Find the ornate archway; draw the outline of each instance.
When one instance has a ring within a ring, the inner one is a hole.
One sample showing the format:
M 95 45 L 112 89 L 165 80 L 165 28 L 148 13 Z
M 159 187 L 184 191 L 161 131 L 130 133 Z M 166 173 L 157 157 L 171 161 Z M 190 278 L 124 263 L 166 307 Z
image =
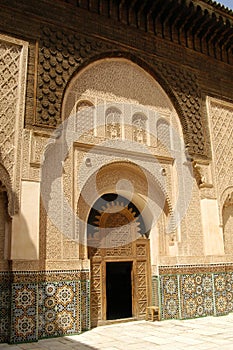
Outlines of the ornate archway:
M 88 253 L 91 264 L 91 291 L 90 295 L 91 317 L 91 325 L 94 326 L 105 323 L 109 319 L 119 318 L 116 316 L 111 317 L 108 311 L 110 307 L 108 284 L 106 283 L 108 272 L 107 266 L 111 263 L 115 263 L 115 269 L 119 266 L 119 277 L 123 262 L 131 268 L 130 281 L 128 281 L 131 287 L 131 309 L 128 314 L 131 317 L 138 319 L 145 317 L 146 307 L 149 305 L 151 297 L 150 292 L 150 252 L 149 241 L 144 232 L 143 221 L 138 210 L 133 203 L 129 202 L 124 198 L 116 195 L 117 199 L 113 199 L 114 193 L 103 196 L 107 203 L 98 210 L 98 199 L 90 211 L 88 222 Z M 121 294 L 115 302 L 119 310 L 125 307 L 125 301 Z M 116 315 L 127 315 L 127 313 L 121 312 Z
M 233 238 L 232 236 L 233 230 L 232 226 L 233 222 L 233 190 L 232 186 L 225 190 L 222 196 L 222 200 L 224 200 L 222 208 L 222 218 L 223 230 L 224 246 L 225 254 L 232 254 L 233 244 Z
M 0 181 L 0 271 L 8 271 L 9 269 L 9 264 L 10 250 L 9 252 L 11 241 L 11 218 L 9 214 L 8 195 L 6 186 L 3 184 L 1 180 Z

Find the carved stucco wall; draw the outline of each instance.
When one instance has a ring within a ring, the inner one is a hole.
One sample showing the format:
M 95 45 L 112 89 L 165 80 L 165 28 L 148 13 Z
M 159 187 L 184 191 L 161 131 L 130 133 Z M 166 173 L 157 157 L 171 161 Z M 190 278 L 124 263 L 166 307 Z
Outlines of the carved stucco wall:
M 179 125 L 178 129 L 182 127 L 184 138 L 190 153 L 206 158 L 209 154 L 209 145 L 207 128 L 205 128 L 205 112 L 203 108 L 202 95 L 197 76 L 194 71 L 190 71 L 186 68 L 163 62 L 156 58 L 151 59 L 140 53 L 130 55 L 123 50 L 119 54 L 119 46 L 105 42 L 95 38 L 75 34 L 66 30 L 58 30 L 54 27 L 46 25 L 41 27 L 39 46 L 38 69 L 36 101 L 35 125 L 42 127 L 57 127 L 63 119 L 67 118 L 74 107 L 79 98 L 84 98 L 88 89 L 98 91 L 99 95 L 95 97 L 101 104 L 111 90 L 110 96 L 114 101 L 114 94 L 124 100 L 130 99 L 149 106 L 157 105 L 161 113 L 174 120 L 179 116 Z M 49 135 L 25 132 L 25 136 L 31 143 L 29 154 L 25 149 L 24 155 L 30 162 L 31 166 L 24 170 L 29 178 L 39 179 L 39 172 L 40 156 L 48 139 Z M 90 63 L 96 61 L 100 57 L 111 57 L 120 55 L 131 59 L 148 70 L 155 78 L 144 72 L 150 82 L 146 87 L 140 80 L 140 68 L 137 72 L 131 68 L 136 64 L 124 61 L 116 60 L 114 67 L 110 60 L 105 60 L 109 65 L 109 74 L 113 79 L 102 79 L 102 84 L 94 78 L 106 74 L 100 64 L 92 64 L 92 75 L 88 70 Z M 70 181 L 69 174 L 74 172 L 74 165 L 71 160 L 72 154 L 67 159 L 64 165 L 64 191 L 67 198 L 73 208 L 78 197 L 72 195 L 75 191 L 74 183 Z M 58 256 L 72 256 L 77 259 L 76 244 L 65 239 L 62 244 L 59 239 L 58 247 L 62 246 Z M 176 197 L 171 185 L 170 164 L 163 164 L 167 175 L 167 187 L 173 205 Z M 198 189 L 195 189 L 194 199 L 191 204 L 196 210 L 190 210 L 190 217 L 200 214 Z M 101 143 L 103 139 L 96 140 L 90 132 L 84 141 L 88 143 Z M 129 76 L 128 89 L 122 87 L 122 77 Z M 183 233 L 190 225 L 190 219 L 188 223 L 182 225 Z M 201 231 L 200 227 L 194 226 L 195 232 L 199 230 L 199 237 Z M 194 232 L 193 240 L 198 236 Z M 76 75 L 83 78 L 76 80 Z M 51 257 L 54 251 L 51 246 Z M 141 93 L 137 98 L 137 91 Z M 164 91 L 159 87 L 163 85 Z M 82 126 L 81 120 L 78 126 Z M 186 247 L 186 253 L 190 250 Z M 165 151 L 161 149 L 161 154 Z M 102 94 L 101 100 L 100 90 Z
M 205 262 L 204 250 L 203 241 L 203 231 L 201 221 L 200 194 L 199 189 L 195 181 L 193 181 L 192 188 L 192 192 L 187 208 L 185 215 L 180 217 L 180 222 L 176 230 L 175 235 L 172 243 L 167 234 L 165 234 L 165 229 L 166 225 L 160 219 L 158 222 L 158 227 L 160 239 L 160 248 L 159 265 L 185 264 Z
M 203 110 L 202 97 L 196 74 L 183 67 L 181 68 L 177 66 L 164 63 L 157 58 L 152 59 L 137 52 L 132 55 L 115 45 L 97 39 L 75 34 L 65 30 L 58 30 L 54 27 L 50 26 L 42 26 L 40 35 L 39 48 L 38 82 L 37 95 L 37 105 L 35 119 L 36 125 L 51 126 L 57 126 L 61 121 L 61 114 L 62 100 L 66 86 L 76 72 L 92 61 L 100 57 L 108 57 L 119 56 L 128 57 L 143 66 L 154 75 L 171 99 L 179 114 L 184 134 L 185 141 L 189 146 L 190 153 L 206 157 L 209 155 L 209 137 L 204 128 L 205 122 L 205 114 Z M 73 109 L 73 102 L 69 107 Z
M 215 170 L 217 182 L 218 194 L 220 198 L 227 187 L 233 186 L 232 168 L 233 166 L 233 130 L 232 126 L 233 108 L 233 104 L 227 103 L 223 101 L 212 99 L 208 100 L 209 107 L 210 123 L 212 139 L 213 155 L 215 162 Z
M 180 121 L 170 99 L 155 79 L 134 63 L 124 59 L 103 59 L 88 66 L 79 72 L 68 85 L 63 102 L 63 109 L 59 104 L 58 110 L 62 109 L 63 119 L 67 118 L 79 99 L 89 99 L 92 103 L 103 104 L 107 101 L 125 103 L 130 102 L 137 106 L 149 106 L 153 112 L 157 113 L 170 122 L 179 135 L 182 134 Z M 67 57 L 62 66 L 62 61 L 57 59 L 63 51 L 59 53 L 57 47 L 61 39 L 55 44 L 47 40 L 39 54 L 40 58 L 37 109 L 37 121 L 37 125 L 56 125 L 62 120 L 58 112 L 50 115 L 49 110 L 53 94 L 57 91 L 56 78 L 62 77 L 62 84 L 59 91 L 63 94 L 65 85 L 71 74 L 70 69 L 63 67 L 71 54 L 66 52 Z M 24 135 L 25 142 L 23 155 L 25 163 L 23 170 L 23 177 L 39 181 L 39 168 L 41 164 L 41 157 L 51 134 L 44 131 L 31 131 L 25 130 Z M 78 259 L 77 243 L 60 234 L 52 223 L 47 221 L 45 231 L 47 231 L 47 247 L 46 258 L 51 261 Z M 185 98 L 185 89 L 180 92 L 180 69 L 177 73 L 177 84 L 172 83 L 184 105 L 183 111 L 193 114 L 193 122 L 200 111 L 200 91 L 194 99 L 196 89 L 199 89 L 197 83 L 193 74 L 185 76 L 184 80 L 189 82 L 191 92 Z M 79 195 L 75 193 L 77 184 L 73 182 L 73 177 L 69 175 L 76 173 L 80 164 L 74 164 L 72 150 L 64 163 L 63 181 L 65 197 L 74 209 Z M 195 193 L 192 200 L 191 206 L 196 209 L 189 210 L 189 217 L 187 223 L 182 224 L 182 239 L 186 240 L 186 248 L 179 243 L 180 254 L 194 254 L 193 248 L 188 247 L 188 237 L 186 231 L 190 228 L 195 217 L 200 215 L 198 189 Z M 165 180 L 168 194 L 174 206 L 176 198 L 176 193 L 172 185 L 171 175 L 172 171 L 170 162 L 164 161 L 163 166 L 167 175 Z M 99 135 L 85 135 L 82 142 L 101 144 L 105 139 L 105 134 L 99 131 Z M 169 156 L 161 145 L 151 142 L 154 147 L 153 154 L 161 156 Z M 203 137 L 198 134 L 201 129 L 201 121 L 194 127 L 193 123 L 193 133 L 198 141 L 203 142 Z M 201 227 L 193 223 L 194 231 L 192 241 L 201 237 Z M 153 128 L 152 115 L 148 115 L 149 127 Z M 86 118 L 77 121 L 77 127 L 81 127 Z M 46 112 L 49 120 L 41 119 L 40 115 Z M 199 239 L 200 246 L 195 254 L 201 254 L 201 239 Z M 78 68 L 72 61 L 72 73 Z M 49 77 L 49 81 L 42 84 L 43 77 Z M 47 105 L 42 103 L 45 99 L 41 94 L 47 97 Z M 169 77 L 176 71 L 169 69 Z M 50 122 L 56 116 L 57 122 Z M 55 101 L 60 102 L 60 94 Z M 86 45 L 87 41 L 82 41 L 82 45 Z M 125 81 L 125 76 L 129 76 L 129 80 Z M 84 163 L 85 157 L 79 160 Z M 120 159 L 126 161 L 127 156 Z M 65 79 L 62 74 L 66 72 Z M 65 38 L 64 32 L 61 38 Z
M 93 103 L 105 104 L 107 101 L 121 103 L 132 103 L 134 108 L 142 106 L 149 106 L 152 112 L 157 113 L 168 120 L 182 139 L 181 124 L 176 112 L 170 100 L 159 84 L 149 75 L 139 67 L 125 59 L 103 59 L 89 66 L 75 76 L 69 85 L 64 98 L 63 109 L 63 115 L 64 119 L 74 110 L 78 100 L 87 99 Z M 194 187 L 194 191 L 187 217 L 182 224 L 181 228 L 182 233 L 178 240 L 177 252 L 182 255 L 200 255 L 202 252 L 202 233 L 201 226 L 196 224 L 196 217 L 200 217 L 199 195 L 198 188 Z M 68 260 L 78 261 L 79 256 L 77 242 L 60 233 L 50 221 L 47 221 L 46 228 L 47 233 L 46 258 L 50 261 L 63 261 L 67 260 L 67 266 L 69 265 Z M 71 149 L 69 155 L 64 162 L 63 181 L 63 187 L 64 193 L 74 211 L 75 209 L 81 190 L 76 177 L 81 166 L 85 168 L 85 161 L 88 156 L 88 148 L 82 153 L 78 147 L 73 156 L 73 149 Z M 28 156 L 25 149 L 25 155 L 29 160 L 31 166 L 24 172 L 30 177 L 37 172 L 41 162 L 40 158 L 50 135 L 45 132 L 31 132 L 31 134 L 26 134 L 30 151 Z M 168 195 L 170 199 L 170 206 L 175 204 L 177 194 L 172 185 L 172 177 L 174 173 L 169 155 L 161 145 L 152 143 L 153 148 L 152 153 L 161 157 L 160 161 L 166 173 L 165 184 Z M 102 131 L 98 131 L 96 136 L 92 134 L 86 135 L 82 138 L 82 142 L 89 144 L 100 144 L 105 141 L 104 128 Z M 111 161 L 129 161 L 129 155 L 118 157 L 111 156 Z M 82 127 L 82 123 L 85 123 L 85 114 L 82 119 L 77 121 L 77 127 Z M 153 129 L 152 115 L 148 115 L 149 124 Z M 102 166 L 106 161 L 106 154 L 98 164 Z M 87 167 L 84 174 L 87 179 L 90 168 Z M 200 243 L 195 251 L 194 249 L 196 239 Z M 194 110 L 195 100 L 189 107 Z M 129 114 L 125 113 L 126 122 L 130 122 L 127 118 Z M 126 81 L 124 77 L 129 75 L 129 80 Z M 73 238 L 78 234 L 77 227 Z M 165 155 L 168 159 L 161 160 Z M 34 173 L 30 172 L 34 166 Z M 192 226 L 192 233 L 188 233 L 190 230 Z M 131 114 L 135 112 L 132 109 Z
M 22 132 L 24 119 L 25 97 L 27 63 L 27 56 L 28 44 L 25 42 L 8 36 L 0 35 L 0 88 L 1 92 L 0 103 L 0 117 L 1 121 L 0 128 L 0 163 L 6 170 L 9 175 L 8 183 L 3 184 L 8 188 L 11 188 L 11 193 L 9 193 L 9 201 L 11 202 L 11 198 L 14 197 L 14 202 L 15 203 L 10 203 L 9 212 L 11 216 L 18 211 L 19 205 L 20 174 L 21 164 L 20 166 L 21 148 Z M 0 177 L 5 175 L 1 173 L 1 167 L 0 170 Z
M 201 222 L 200 195 L 199 188 L 194 180 L 192 190 L 192 197 L 190 198 L 190 202 L 188 206 L 186 214 L 184 218 L 181 223 L 181 233 L 179 245 L 180 255 L 187 256 L 203 256 L 203 235 Z
M 233 110 L 233 104 L 212 98 L 208 98 L 208 106 L 210 127 L 211 129 L 212 147 L 216 184 L 219 207 L 219 211 L 220 221 L 223 226 L 223 232 L 225 244 L 225 253 L 232 254 L 233 242 L 233 225 L 232 227 L 233 206 L 228 203 L 231 200 L 233 191 L 233 175 L 232 171 L 233 167 L 233 130 L 232 126 Z
M 69 107 L 72 106 L 82 93 L 88 91 L 97 91 L 102 92 L 102 96 L 104 100 L 108 100 L 108 96 L 114 101 L 114 95 L 121 98 L 121 102 L 131 101 L 146 106 L 153 106 L 170 111 L 173 109 L 172 104 L 158 83 L 147 73 L 137 65 L 125 59 L 115 59 L 107 59 L 99 60 L 88 66 L 77 75 L 72 81 L 68 87 L 64 101 L 64 107 L 63 111 L 69 112 Z M 68 116 L 66 113 L 64 117 Z
M 64 98 L 64 114 L 67 105 L 67 110 L 72 109 L 72 98 L 75 105 L 75 99 L 87 99 L 105 104 L 106 100 L 111 103 L 117 102 L 123 105 L 123 102 L 128 103 L 132 103 L 134 108 L 139 108 L 144 103 L 157 113 L 160 116 L 167 119 L 176 131 L 178 135 L 182 138 L 182 134 L 179 120 L 167 96 L 156 81 L 148 75 L 145 83 L 145 73 L 140 68 L 126 60 L 118 59 L 109 59 L 97 62 L 79 74 L 70 85 L 68 91 L 72 95 Z M 193 185 L 193 192 L 187 214 L 183 221 L 178 244 L 176 251 L 179 255 L 200 256 L 203 254 L 203 237 L 201 223 L 200 219 L 197 224 L 195 217 L 201 219 L 199 190 L 195 182 Z M 78 177 L 85 176 L 81 180 L 84 184 L 92 167 L 85 166 L 85 159 L 89 156 L 91 166 L 102 166 L 106 162 L 108 157 L 105 155 L 98 155 L 88 154 L 88 148 L 81 157 L 81 149 L 77 148 L 75 153 L 76 165 L 77 170 L 82 165 L 82 175 L 77 171 L 75 171 L 76 176 L 74 190 L 77 201 L 79 194 L 77 191 Z M 173 187 L 177 185 L 177 178 L 174 182 L 174 170 L 171 165 L 172 161 L 159 159 L 166 174 L 164 179 L 166 190 L 174 206 L 177 194 Z M 168 151 L 157 142 L 151 142 L 153 148 L 150 148 L 150 152 L 161 157 L 171 156 Z M 152 114 L 148 114 L 149 121 L 148 121 L 150 136 L 156 138 L 157 132 Z M 109 161 L 126 161 L 131 158 L 127 153 L 118 157 L 111 156 Z M 104 132 L 99 134 L 102 138 L 98 139 L 93 137 L 86 138 L 86 142 L 96 142 L 100 144 L 104 141 Z M 129 108 L 124 117 L 125 122 L 130 123 L 130 116 L 134 115 Z M 164 224 L 161 231 L 161 235 L 164 235 L 166 224 Z M 160 248 L 163 254 L 167 255 L 164 248 Z M 129 77 L 129 81 L 125 84 L 125 76 Z M 102 184 L 103 189 L 107 178 L 106 177 Z M 172 244 L 169 238 L 166 244 Z M 163 261 L 165 264 L 169 261 L 164 258 Z M 129 86 L 133 87 L 129 93 Z M 139 90 L 133 88 L 141 86 Z M 131 130 L 127 130 L 128 136 Z M 83 171 L 84 167 L 87 171 Z M 160 242 L 164 242 L 163 238 Z
M 208 135 L 205 134 L 203 126 L 205 122 L 203 115 L 202 97 L 197 77 L 194 72 L 190 72 L 185 69 L 163 63 L 156 59 L 151 60 L 145 57 L 138 55 L 138 63 L 146 66 L 145 61 L 151 65 L 146 69 L 156 72 L 153 77 L 134 63 L 124 59 L 110 59 L 96 60 L 100 55 L 105 57 L 118 55 L 119 48 L 98 39 L 93 39 L 62 30 L 58 30 L 50 26 L 43 26 L 40 33 L 38 71 L 37 98 L 35 120 L 35 125 L 53 127 L 57 126 L 74 111 L 78 100 L 87 99 L 92 103 L 97 104 L 105 103 L 105 101 L 124 102 L 128 101 L 147 106 L 158 111 L 164 118 L 170 122 L 180 135 L 184 132 L 184 137 L 190 153 L 202 156 L 208 156 Z M 29 140 L 31 146 L 26 147 L 24 155 L 30 163 L 30 167 L 25 167 L 25 176 L 34 179 L 39 179 L 40 157 L 50 135 L 45 133 L 33 132 L 29 133 L 25 131 L 25 138 Z M 55 249 L 49 242 L 47 248 L 47 259 L 78 259 L 78 253 L 77 244 L 63 236 L 58 237 L 57 230 L 48 223 L 47 228 L 47 241 L 50 241 L 48 227 L 58 240 L 58 244 Z M 77 202 L 76 184 L 69 176 L 76 171 L 72 159 L 72 151 L 64 163 L 64 193 L 73 209 Z M 187 232 L 193 217 L 200 214 L 198 193 L 196 191 L 191 205 L 197 209 L 188 211 L 190 212 L 188 223 L 182 223 L 183 238 L 187 241 L 186 248 L 179 246 L 181 254 L 194 253 L 188 246 Z M 171 185 L 171 165 L 165 162 L 163 166 L 166 172 L 166 187 L 173 206 L 177 196 Z M 104 130 L 99 127 L 98 136 L 90 132 L 81 141 L 89 143 L 101 143 L 105 140 Z M 164 148 L 158 145 L 152 135 L 149 139 L 151 145 L 157 148 L 155 153 L 164 156 L 166 152 Z M 193 225 L 194 230 L 193 239 L 201 236 L 201 227 Z M 77 127 L 82 129 L 82 125 L 86 125 L 85 115 L 77 122 Z M 147 115 L 152 133 L 154 130 L 151 115 Z M 201 239 L 199 239 L 200 245 L 197 253 L 201 253 Z M 126 129 L 125 136 L 130 135 L 131 131 Z M 129 57 L 127 53 L 122 52 L 122 56 Z M 133 61 L 137 62 L 136 58 L 132 56 Z M 165 92 L 161 89 L 161 85 L 165 88 Z M 124 121 L 130 123 L 129 119 Z M 127 82 L 124 76 L 128 77 Z M 83 162 L 84 158 L 79 160 Z

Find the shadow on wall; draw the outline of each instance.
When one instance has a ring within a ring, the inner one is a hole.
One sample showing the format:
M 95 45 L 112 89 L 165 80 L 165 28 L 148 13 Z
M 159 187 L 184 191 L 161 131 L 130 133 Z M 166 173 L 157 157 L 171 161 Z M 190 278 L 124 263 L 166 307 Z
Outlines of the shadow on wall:
M 1 197 L 4 201 L 1 206 L 5 214 L 3 218 L 5 220 L 0 225 L 3 229 L 3 238 L 0 244 L 0 250 L 3 252 L 0 257 L 0 343 L 5 342 L 11 342 L 11 338 L 13 339 L 16 332 L 15 328 L 16 322 L 21 319 L 16 314 L 21 315 L 26 310 L 23 304 L 25 294 L 24 289 L 27 288 L 27 284 L 19 282 L 13 284 L 13 276 L 15 276 L 15 272 L 12 272 L 11 265 L 11 261 L 15 259 L 19 259 L 23 260 L 28 258 L 36 256 L 36 248 L 30 236 L 28 226 L 24 216 L 19 213 L 13 216 L 13 219 L 8 216 L 7 205 L 8 207 L 7 194 L 4 190 L 5 197 Z M 31 299 L 35 300 L 35 296 L 30 289 L 28 296 L 28 300 Z M 19 298 L 16 304 L 16 294 Z M 6 349 L 0 345 L 0 349 Z M 12 228 L 14 225 L 14 233 Z M 32 313 L 32 307 L 30 311 Z
M 12 232 L 11 255 L 11 259 L 35 260 L 38 259 L 38 253 L 36 247 L 36 242 L 33 241 L 33 237 L 31 237 L 29 228 L 26 220 L 24 215 L 20 212 L 19 213 L 15 215 L 12 221 Z
M 26 221 L 23 215 L 18 211 L 19 207 L 19 200 L 16 193 L 13 190 L 11 177 L 4 165 L 4 160 L 0 151 L 0 190 L 5 193 L 6 199 L 4 205 L 4 231 L 6 231 L 4 235 L 4 246 L 3 248 L 5 252 L 4 255 L 3 260 L 18 259 L 14 255 L 15 250 L 21 251 L 20 258 L 22 258 L 22 252 L 25 252 L 29 248 L 34 257 L 36 253 L 34 244 L 30 238 L 29 233 L 29 229 Z
M 4 260 L 21 259 L 25 260 L 37 259 L 37 252 L 35 244 L 30 236 L 29 228 L 26 220 L 23 214 L 19 212 L 12 217 L 9 216 L 8 207 L 9 200 L 8 193 L 5 189 L 3 192 L 6 196 L 2 196 L 1 210 L 2 208 L 3 210 L 1 218 L 5 221 L 1 223 L 2 228 L 4 231 L 3 235 L 3 239 L 0 245 L 1 249 L 5 253 L 0 258 Z M 1 179 L 0 183 L 2 183 Z
M 5 205 L 6 212 L 9 214 L 9 218 L 7 219 L 6 226 L 8 231 L 7 235 L 8 245 L 8 251 L 5 257 L 11 260 L 17 259 L 30 260 L 34 260 L 38 259 L 37 245 L 33 236 L 32 235 L 35 230 L 35 224 L 32 222 L 30 222 L 30 229 L 28 223 L 29 217 L 25 217 L 24 213 L 20 211 L 20 207 L 19 199 L 16 192 L 12 189 L 12 180 L 10 175 L 4 165 L 4 159 L 0 150 L 0 182 L 2 189 L 7 195 L 7 202 Z M 26 207 L 26 212 L 31 213 L 33 210 L 33 193 L 30 192 L 30 188 L 26 184 L 24 189 L 26 201 L 24 203 L 20 203 L 24 205 L 24 211 Z M 31 198 L 31 202 L 27 202 L 28 193 Z M 23 190 L 21 187 L 21 191 Z
M 12 217 L 14 214 L 14 213 L 18 211 L 19 207 L 19 199 L 17 193 L 14 192 L 12 186 L 12 181 L 11 177 L 6 168 L 4 165 L 4 162 L 1 151 L 0 149 L 0 182 L 5 189 L 5 191 L 7 194 L 8 201 L 8 205 L 7 209 L 10 216 Z

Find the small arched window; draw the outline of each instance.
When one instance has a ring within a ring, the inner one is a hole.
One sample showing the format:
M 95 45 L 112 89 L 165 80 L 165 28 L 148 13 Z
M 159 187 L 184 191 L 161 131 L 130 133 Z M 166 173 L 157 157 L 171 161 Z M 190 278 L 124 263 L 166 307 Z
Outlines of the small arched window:
M 93 103 L 87 100 L 81 100 L 77 103 L 76 108 L 76 131 L 81 131 L 79 132 L 84 133 L 93 134 L 94 128 L 94 107 Z
M 166 147 L 170 149 L 171 145 L 171 143 L 170 136 L 171 138 L 170 131 L 170 126 L 168 122 L 163 118 L 160 118 L 157 122 L 157 134 L 158 142 Z
M 106 137 L 113 139 L 115 139 L 120 138 L 122 133 L 121 128 L 121 112 L 118 108 L 114 107 L 110 107 L 106 110 L 105 117 Z
M 147 127 L 147 117 L 142 113 L 135 113 L 132 118 L 133 130 L 133 141 L 135 141 L 139 143 L 146 143 L 147 141 L 147 135 L 146 131 Z
M 228 195 L 228 196 L 225 201 L 222 212 L 223 222 L 223 228 L 224 246 L 225 254 L 232 254 L 233 248 L 233 192 Z

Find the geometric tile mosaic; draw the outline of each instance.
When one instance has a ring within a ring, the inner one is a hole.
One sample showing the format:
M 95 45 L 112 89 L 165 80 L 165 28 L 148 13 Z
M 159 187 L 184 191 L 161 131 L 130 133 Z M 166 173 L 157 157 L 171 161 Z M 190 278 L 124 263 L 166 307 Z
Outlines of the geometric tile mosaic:
M 37 340 L 37 284 L 33 283 L 22 284 L 20 283 L 13 283 L 12 286 L 11 312 L 11 326 L 10 343 L 28 342 Z
M 6 342 L 13 343 L 17 343 L 37 341 L 38 339 L 80 333 L 81 331 L 90 329 L 90 288 L 89 271 L 84 270 L 82 271 L 50 271 L 30 272 L 24 273 L 20 272 L 0 273 L 0 343 Z
M 181 310 L 181 318 L 185 319 L 205 316 L 209 315 L 213 315 L 214 310 L 213 295 L 213 291 L 212 274 L 187 274 L 180 276 L 180 288 Z
M 178 276 L 176 275 L 168 275 L 166 276 L 160 276 L 160 288 L 161 304 L 160 302 L 161 308 L 161 319 L 178 319 L 179 317 L 179 299 L 178 280 Z
M 81 328 L 79 312 L 80 288 L 80 282 L 74 281 L 65 282 L 49 282 L 39 283 L 38 290 L 38 317 L 39 321 L 38 328 L 38 337 L 41 338 L 59 336 L 67 334 L 79 333 L 81 332 Z
M 0 343 L 2 343 L 7 342 L 9 338 L 10 322 L 10 299 L 11 301 L 10 285 L 8 276 L 5 274 L 6 275 L 1 274 L 0 279 Z
M 89 271 L 61 271 L 31 272 L 23 275 L 19 273 L 0 273 L 0 343 L 7 342 L 14 343 L 36 341 L 37 339 L 77 333 L 90 329 L 90 280 Z M 204 272 L 188 273 L 186 267 L 179 273 L 169 273 L 158 276 L 152 276 L 152 299 L 153 304 L 157 303 L 156 290 L 159 290 L 159 300 L 161 319 L 183 319 L 214 315 L 218 316 L 233 312 L 233 276 L 232 267 L 227 266 L 220 266 L 223 271 L 219 272 L 211 267 L 207 273 L 208 266 L 205 266 Z
M 159 276 L 159 293 L 161 319 L 171 319 L 175 318 L 186 319 L 212 315 L 219 316 L 233 312 L 233 271 L 224 271 L 222 272 L 206 272 L 192 273 L 163 274 Z M 152 281 L 158 276 L 152 276 Z M 221 270 L 225 268 L 220 265 Z M 205 269 L 209 267 L 206 265 Z
M 214 281 L 214 288 L 215 294 L 214 292 L 215 303 L 216 315 L 223 315 L 233 311 L 233 274 L 231 273 L 217 273 L 213 275 Z

